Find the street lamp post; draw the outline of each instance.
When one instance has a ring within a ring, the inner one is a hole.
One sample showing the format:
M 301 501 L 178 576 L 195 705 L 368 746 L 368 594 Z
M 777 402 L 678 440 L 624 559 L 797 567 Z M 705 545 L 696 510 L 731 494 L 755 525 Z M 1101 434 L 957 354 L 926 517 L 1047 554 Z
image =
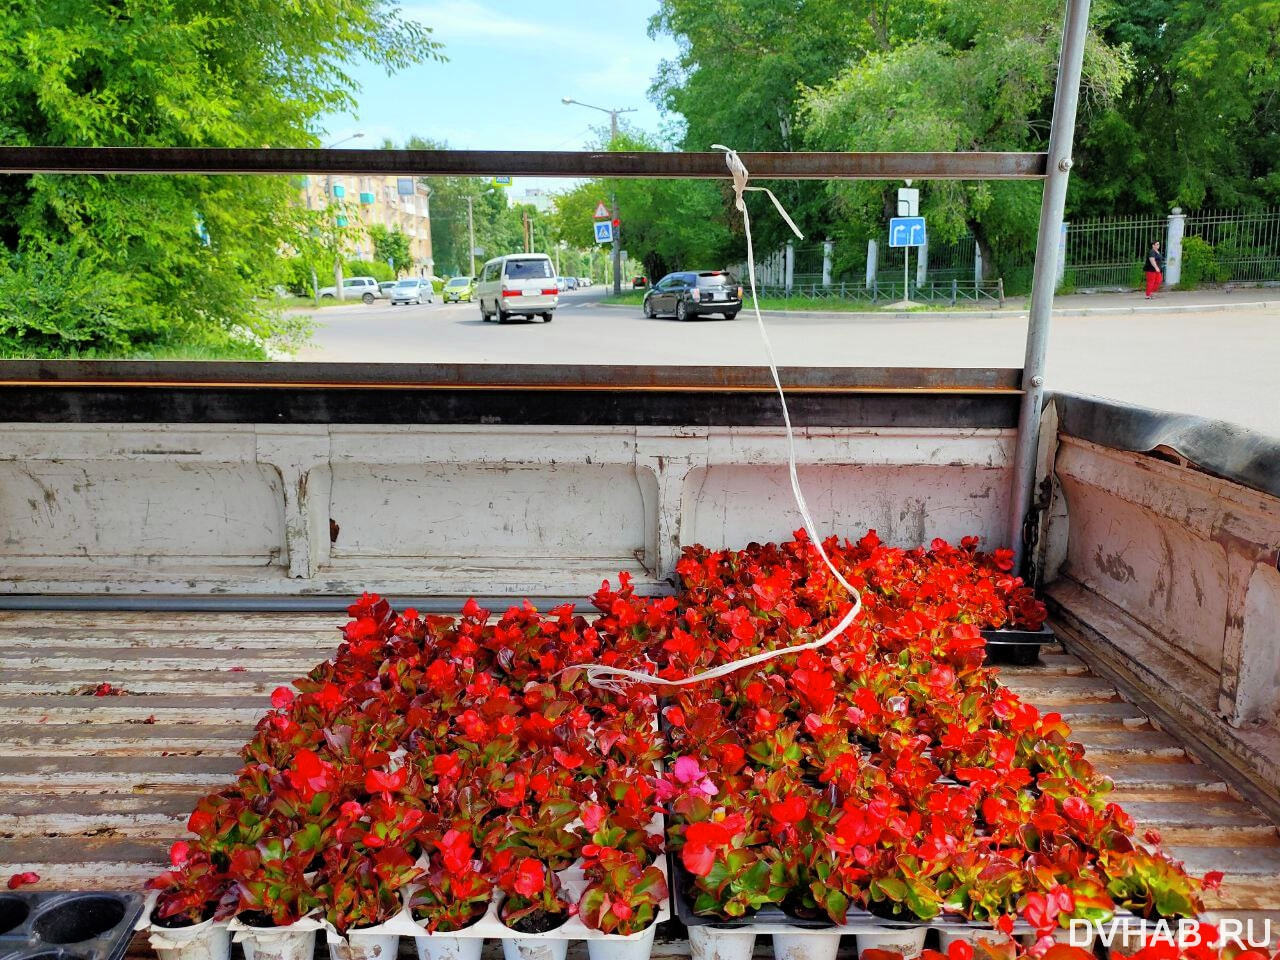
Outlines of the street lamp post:
M 620 239 L 620 216 L 616 199 L 616 194 L 611 196 L 612 204 L 612 216 L 614 220 L 619 222 L 619 226 L 614 229 L 612 244 L 612 256 L 614 272 L 614 279 L 613 283 L 615 296 L 621 296 L 620 256 L 621 252 Z M 577 105 L 610 114 L 611 131 L 610 146 L 616 141 L 618 136 L 618 114 L 630 112 L 635 112 L 635 108 L 605 108 L 575 100 L 570 97 L 562 97 L 562 103 L 566 105 Z
M 343 274 L 341 258 L 341 249 L 335 251 L 334 269 L 335 285 L 335 296 L 340 301 L 345 300 L 343 285 Z M 324 149 L 329 149 L 364 136 L 364 132 L 358 132 L 347 137 L 326 145 Z M 331 175 L 327 174 L 325 180 L 326 206 L 331 203 L 332 195 Z

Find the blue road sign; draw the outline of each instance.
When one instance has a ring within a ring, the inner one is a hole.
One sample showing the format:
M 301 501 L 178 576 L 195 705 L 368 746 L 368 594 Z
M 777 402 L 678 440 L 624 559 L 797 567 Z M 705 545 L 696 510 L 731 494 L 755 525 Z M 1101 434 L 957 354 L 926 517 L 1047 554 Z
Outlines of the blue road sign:
M 915 247 L 924 245 L 926 241 L 926 232 L 925 219 L 921 217 L 896 217 L 889 220 L 889 247 Z
M 595 239 L 597 243 L 611 243 L 613 240 L 613 230 L 611 221 L 606 220 L 594 222 Z

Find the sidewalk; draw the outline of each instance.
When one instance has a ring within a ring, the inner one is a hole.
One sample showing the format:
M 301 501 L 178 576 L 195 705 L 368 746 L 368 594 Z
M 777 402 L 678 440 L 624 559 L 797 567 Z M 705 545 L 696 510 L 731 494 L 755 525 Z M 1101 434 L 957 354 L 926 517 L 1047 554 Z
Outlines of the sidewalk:
M 1219 288 L 1189 291 L 1164 290 L 1148 301 L 1141 291 L 1059 295 L 1054 298 L 1053 311 L 1056 316 L 1152 315 L 1159 314 L 1273 310 L 1280 311 L 1280 287 L 1256 287 Z M 955 318 L 1014 318 L 1027 316 L 1029 297 L 1007 297 L 1004 307 L 923 307 L 912 311 L 868 310 L 823 310 L 815 300 L 815 307 L 781 310 L 767 309 L 760 311 L 766 317 L 809 319 L 887 319 L 911 317 L 936 319 Z M 638 309 L 634 305 L 599 303 L 603 307 Z

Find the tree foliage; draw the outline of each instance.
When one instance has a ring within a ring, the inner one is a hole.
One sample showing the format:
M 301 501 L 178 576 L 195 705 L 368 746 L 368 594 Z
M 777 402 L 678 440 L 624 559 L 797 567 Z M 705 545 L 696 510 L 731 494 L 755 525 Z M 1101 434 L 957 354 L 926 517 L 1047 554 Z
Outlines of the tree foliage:
M 1059 0 L 796 0 L 662 0 L 649 30 L 674 37 L 679 55 L 661 66 L 650 97 L 684 122 L 682 148 L 700 150 L 717 141 L 745 150 L 1042 150 L 1046 146 L 1062 24 Z M 1253 207 L 1280 201 L 1280 0 L 1095 0 L 1086 55 L 1068 217 L 1167 212 L 1170 207 Z M 988 264 L 1001 271 L 1012 257 L 1026 258 L 1033 244 L 1041 190 L 1035 183 L 961 183 L 934 181 L 923 185 L 922 201 L 932 236 L 943 241 L 973 232 Z M 837 239 L 837 267 L 860 270 L 866 238 L 882 236 L 897 183 L 787 184 L 778 192 L 807 234 Z M 785 229 L 756 196 L 750 199 L 759 247 L 768 250 L 786 238 Z
M 600 201 L 611 207 L 616 197 L 616 210 L 621 221 L 621 242 L 632 260 L 642 262 L 647 276 L 658 277 L 673 270 L 723 267 L 734 252 L 733 237 L 727 225 L 725 188 L 714 182 L 702 180 L 601 179 L 587 182 L 556 197 L 553 221 L 556 237 L 576 246 L 593 241 L 593 213 Z M 656 149 L 654 139 L 627 129 L 607 147 L 616 151 L 647 151 Z
M 394 276 L 412 267 L 412 257 L 408 235 L 398 228 L 388 228 L 381 224 L 372 224 L 369 228 L 369 233 L 374 249 L 374 257 L 376 261 L 389 266 Z
M 0 27 L 0 139 L 18 145 L 241 147 L 314 146 L 316 121 L 324 113 L 353 106 L 355 85 L 346 70 L 361 58 L 395 69 L 436 52 L 423 27 L 400 16 L 391 0 L 317 0 L 303 4 L 229 0 L 213 5 L 197 0 L 15 0 Z M 286 330 L 264 297 L 282 277 L 281 250 L 298 248 L 313 225 L 299 224 L 296 183 L 285 177 L 156 177 L 35 175 L 6 177 L 0 185 L 0 265 L 6 285 L 32 294 L 8 301 L 0 319 L 0 351 L 129 351 L 160 343 L 261 344 Z M 75 323 L 52 323 L 37 311 L 50 309 L 38 291 L 57 276 L 106 298 Z

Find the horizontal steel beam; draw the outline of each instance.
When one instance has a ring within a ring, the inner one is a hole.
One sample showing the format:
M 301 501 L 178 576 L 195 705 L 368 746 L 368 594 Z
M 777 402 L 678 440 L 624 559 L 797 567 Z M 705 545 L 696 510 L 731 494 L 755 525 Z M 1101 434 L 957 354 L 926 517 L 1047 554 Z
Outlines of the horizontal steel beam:
M 327 362 L 0 360 L 0 386 L 49 387 L 100 386 L 157 387 L 233 387 L 306 390 L 315 388 L 574 391 L 581 390 L 691 392 L 774 392 L 774 386 L 767 368 L 756 366 L 687 366 L 431 363 L 393 363 L 363 364 Z M 1021 370 L 1013 368 L 833 367 L 784 367 L 779 371 L 785 388 L 799 392 L 944 393 L 1020 393 Z
M 0 174 L 268 174 L 303 175 L 504 176 L 658 178 L 727 178 L 729 174 L 722 152 L 642 152 L 323 149 L 261 149 L 13 146 L 0 148 Z M 1046 175 L 1046 154 L 1034 152 L 924 152 L 914 153 L 772 152 L 739 155 L 755 179 L 1040 179 Z

